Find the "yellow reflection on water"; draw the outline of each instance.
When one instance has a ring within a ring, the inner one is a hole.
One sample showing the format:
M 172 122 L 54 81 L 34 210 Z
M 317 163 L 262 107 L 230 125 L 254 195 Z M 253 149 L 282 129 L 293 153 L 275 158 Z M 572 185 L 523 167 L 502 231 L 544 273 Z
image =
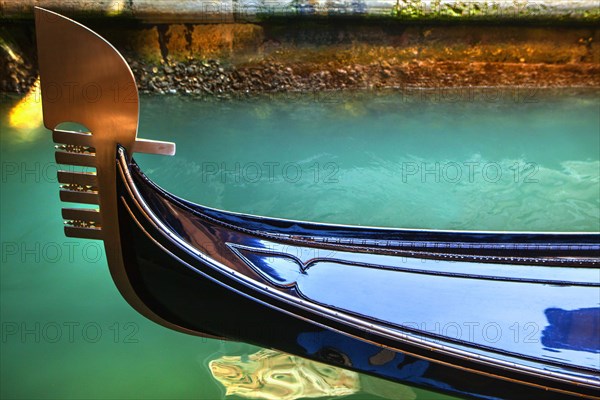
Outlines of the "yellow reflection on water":
M 248 356 L 223 356 L 209 362 L 209 368 L 212 374 L 226 389 L 226 395 L 235 395 L 248 398 L 271 400 L 293 400 L 301 398 L 334 397 L 350 395 L 360 391 L 360 382 L 358 373 L 330 366 L 291 355 L 268 349 L 264 349 Z
M 11 49 L 11 48 L 8 44 L 0 42 L 0 46 L 8 55 L 10 59 L 19 63 L 23 62 L 21 57 Z
M 362 117 L 367 114 L 367 110 L 364 104 L 360 102 L 354 101 L 346 101 L 342 103 L 340 111 L 344 114 L 349 117 Z
M 39 77 L 26 96 L 21 99 L 9 112 L 8 119 L 9 126 L 19 131 L 20 139 L 27 141 L 33 140 L 33 132 L 37 129 L 42 126 L 43 121 L 42 116 L 42 108 Z
M 107 14 L 107 15 L 112 16 L 116 16 L 120 15 L 123 11 L 126 5 L 125 4 L 125 0 L 114 0 L 108 5 Z

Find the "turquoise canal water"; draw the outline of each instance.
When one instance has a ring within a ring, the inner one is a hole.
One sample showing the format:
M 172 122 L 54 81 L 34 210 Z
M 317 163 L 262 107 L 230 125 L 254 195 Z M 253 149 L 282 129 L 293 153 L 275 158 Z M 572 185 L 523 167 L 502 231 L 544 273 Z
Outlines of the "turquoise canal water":
M 282 96 L 243 100 L 209 102 L 171 97 L 146 97 L 142 99 L 140 137 L 177 141 L 176 157 L 137 156 L 145 173 L 166 189 L 189 200 L 224 209 L 288 218 L 351 224 L 425 228 L 500 230 L 593 231 L 600 230 L 600 104 L 596 92 L 571 92 L 514 91 L 508 90 L 483 92 L 408 92 L 404 93 Z M 140 398 L 163 399 L 221 399 L 228 393 L 237 398 L 291 399 L 313 397 L 361 399 L 446 399 L 444 396 L 331 368 L 326 369 L 304 360 L 243 344 L 191 337 L 159 327 L 137 315 L 120 297 L 110 279 L 101 243 L 64 238 L 50 134 L 40 126 L 39 104 L 9 97 L 0 104 L 1 129 L 1 308 L 0 397 L 8 399 L 117 399 Z M 258 376 L 271 383 L 255 384 Z

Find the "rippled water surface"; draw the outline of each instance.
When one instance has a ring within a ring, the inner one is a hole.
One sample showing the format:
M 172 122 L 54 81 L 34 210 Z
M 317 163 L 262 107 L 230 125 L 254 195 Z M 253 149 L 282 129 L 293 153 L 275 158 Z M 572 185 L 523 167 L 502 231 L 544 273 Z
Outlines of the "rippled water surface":
M 167 189 L 190 200 L 225 209 L 264 215 L 348 224 L 444 229 L 586 231 L 598 229 L 599 105 L 593 98 L 575 97 L 546 98 L 541 91 L 524 102 L 512 99 L 507 90 L 500 99 L 479 95 L 472 101 L 450 101 L 416 93 L 370 97 L 354 95 L 349 98 L 322 96 L 306 102 L 296 97 L 279 102 L 271 100 L 217 104 L 155 98 L 145 102 L 141 133 L 176 140 L 179 154 L 173 159 L 139 156 L 139 161 L 152 178 Z
M 149 177 L 173 193 L 199 203 L 240 212 L 336 223 L 400 227 L 491 230 L 598 231 L 600 222 L 600 104 L 596 92 L 518 92 L 507 90 L 487 92 L 418 92 L 371 95 L 303 95 L 245 100 L 208 102 L 171 97 L 142 97 L 140 136 L 178 142 L 176 157 L 141 155 L 135 157 Z M 226 396 L 290 399 L 312 397 L 370 399 L 441 399 L 445 396 L 382 381 L 248 345 L 195 338 L 172 332 L 146 321 L 127 306 L 111 283 L 100 243 L 63 238 L 50 134 L 39 126 L 39 108 L 35 105 L 18 107 L 19 98 L 9 98 L 0 105 L 2 181 L 0 190 L 2 257 L 0 301 L 2 323 L 0 393 L 2 398 L 186 398 L 217 399 Z

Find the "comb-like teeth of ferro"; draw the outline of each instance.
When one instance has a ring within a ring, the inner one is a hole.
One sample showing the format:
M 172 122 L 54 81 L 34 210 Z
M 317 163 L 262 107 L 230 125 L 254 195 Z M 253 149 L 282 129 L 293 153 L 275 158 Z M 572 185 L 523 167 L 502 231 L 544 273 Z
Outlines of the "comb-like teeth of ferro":
M 95 149 L 94 147 L 86 146 L 75 145 L 65 144 L 61 144 L 59 145 L 55 145 L 55 149 L 67 152 L 83 154 L 95 154 Z
M 53 130 L 53 139 L 57 143 L 55 157 L 56 163 L 84 167 L 96 167 L 95 156 L 96 150 L 92 145 L 91 134 L 60 130 Z M 61 185 L 60 192 L 60 199 L 65 202 L 92 204 L 99 204 L 98 180 L 95 172 L 80 172 L 60 170 L 58 174 L 58 180 Z M 63 208 L 62 215 L 65 222 L 64 230 L 67 237 L 73 237 L 89 239 L 102 239 L 101 214 L 98 209 L 68 208 Z
M 88 133 L 84 133 L 72 131 L 61 130 L 55 129 L 53 132 L 53 141 L 56 143 L 67 144 L 75 146 L 79 146 L 92 147 L 92 135 Z
M 98 209 L 69 208 L 63 208 L 62 212 L 62 216 L 65 221 L 64 231 L 67 237 L 73 237 L 89 239 L 103 239 L 101 225 L 101 215 Z
M 89 189 L 89 190 L 84 187 L 77 185 L 62 185 L 60 192 L 60 199 L 65 202 L 81 203 L 88 204 L 99 204 L 99 196 L 98 191 Z
M 64 230 L 66 236 L 69 237 L 88 239 L 103 239 L 103 234 L 101 228 L 75 226 L 69 225 L 67 220 Z
M 68 184 L 63 184 L 61 185 L 61 189 L 69 191 L 82 192 L 96 192 L 97 194 L 97 188 L 93 186 L 89 185 L 82 185 L 78 183 L 66 183 Z
M 78 226 L 93 226 L 99 228 L 102 222 L 100 212 L 96 209 L 72 208 L 62 208 L 62 216 L 64 220 L 71 221 L 78 221 L 82 223 L 74 223 L 71 225 Z
M 71 171 L 59 170 L 57 176 L 58 174 L 58 182 L 62 184 L 75 184 L 83 186 L 88 186 L 97 187 L 98 183 L 97 176 L 95 172 L 75 172 Z
M 90 134 L 61 130 L 53 130 L 53 140 L 58 143 L 55 147 L 57 150 L 55 154 L 56 163 L 79 166 L 95 167 L 95 149 L 92 145 Z
M 70 152 L 60 151 L 55 152 L 55 159 L 58 164 L 63 164 L 77 166 L 95 167 L 95 154 L 76 153 Z

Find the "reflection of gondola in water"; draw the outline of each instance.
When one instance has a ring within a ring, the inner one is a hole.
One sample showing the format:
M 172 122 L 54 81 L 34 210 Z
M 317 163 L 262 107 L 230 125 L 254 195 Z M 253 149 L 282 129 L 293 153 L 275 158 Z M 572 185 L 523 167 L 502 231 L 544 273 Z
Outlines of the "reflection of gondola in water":
M 302 222 L 252 216 L 212 209 L 187 202 L 160 189 L 141 172 L 130 156 L 135 152 L 174 154 L 174 144 L 137 139 L 138 98 L 132 73 L 119 53 L 101 38 L 83 26 L 51 12 L 36 9 L 36 21 L 44 120 L 59 145 L 56 157 L 58 163 L 96 168 L 96 173 L 59 171 L 63 201 L 99 205 L 99 209 L 64 208 L 67 236 L 104 240 L 111 275 L 124 298 L 140 313 L 166 327 L 201 336 L 228 338 L 266 346 L 304 357 L 393 380 L 453 394 L 485 398 L 555 398 L 597 396 L 600 385 L 598 374 L 599 330 L 587 329 L 591 320 L 580 316 L 598 313 L 598 274 L 600 241 L 597 233 L 533 233 L 434 231 L 354 227 Z M 575 328 L 580 339 L 554 349 L 548 332 L 572 335 Z M 65 120 L 85 125 L 92 134 L 60 130 L 56 127 Z M 572 311 L 573 319 L 556 318 L 556 309 Z M 78 84 L 68 96 L 57 96 L 57 91 L 74 85 Z M 115 87 L 123 91 L 123 96 L 114 96 Z
M 216 357 L 208 362 L 209 369 L 214 378 L 224 386 L 226 390 L 225 395 L 235 395 L 248 398 L 271 400 L 292 400 L 305 398 L 332 397 L 346 396 L 353 394 L 368 394 L 391 400 L 413 400 L 417 397 L 414 391 L 408 387 L 365 375 L 360 375 L 352 371 L 327 365 L 310 360 L 268 349 L 263 349 L 253 353 L 241 355 L 221 355 Z
M 344 369 L 330 366 L 272 350 L 264 349 L 255 353 L 244 356 L 222 356 L 209 362 L 210 373 L 226 388 L 226 395 L 237 395 L 243 397 L 273 400 L 293 400 L 301 398 L 311 398 L 329 396 L 333 397 L 350 395 L 358 392 L 360 387 L 357 373 Z

